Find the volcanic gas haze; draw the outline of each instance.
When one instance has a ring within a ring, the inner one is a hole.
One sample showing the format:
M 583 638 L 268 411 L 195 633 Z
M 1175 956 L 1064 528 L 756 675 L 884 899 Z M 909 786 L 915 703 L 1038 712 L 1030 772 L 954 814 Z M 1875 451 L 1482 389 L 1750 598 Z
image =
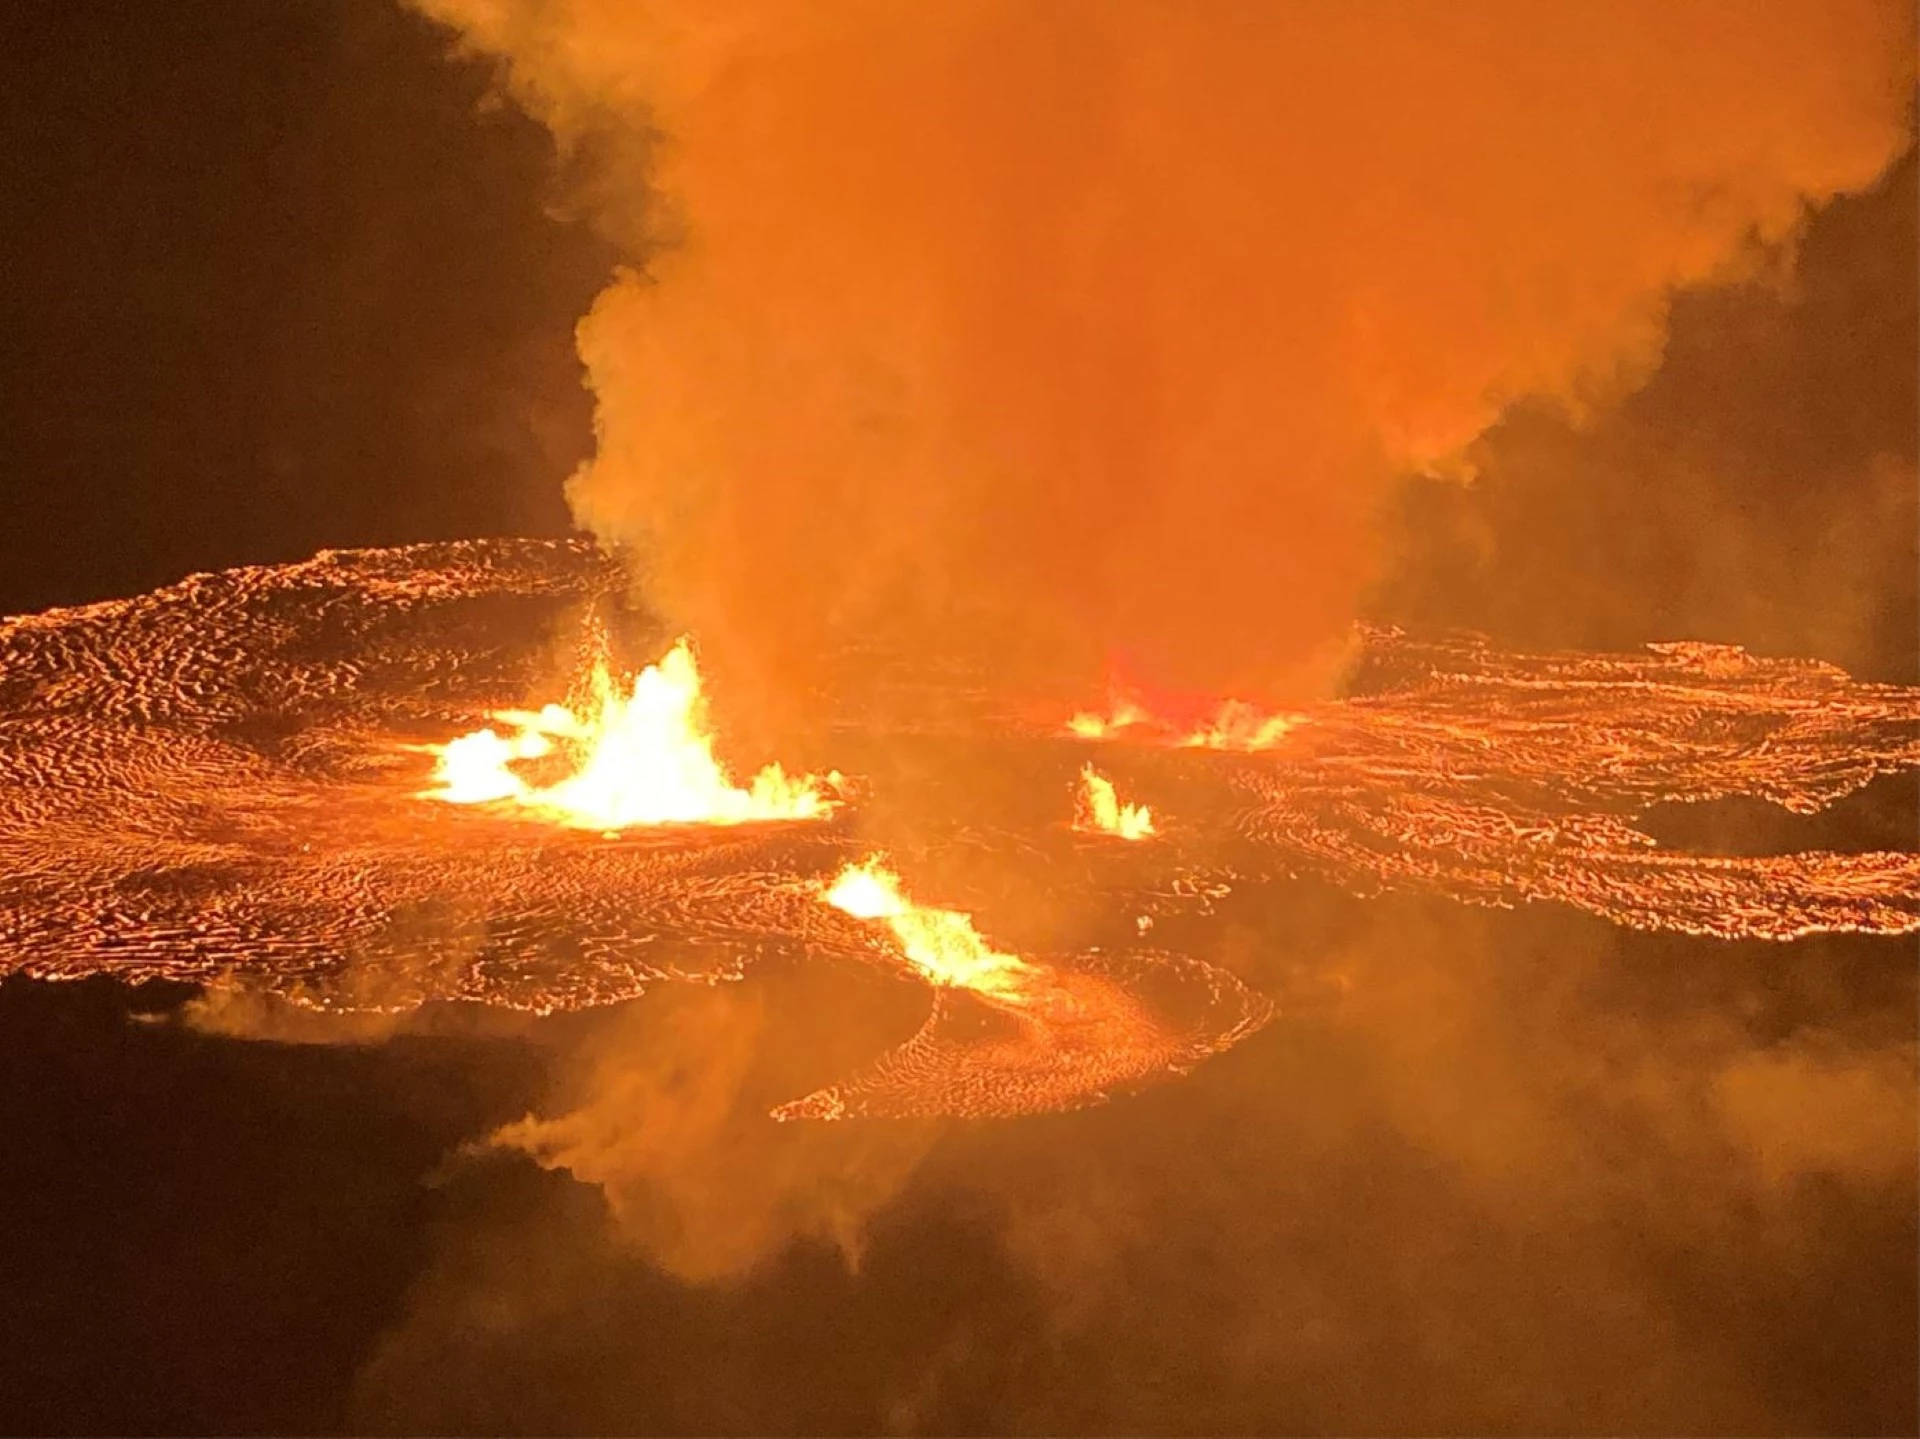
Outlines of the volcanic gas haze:
M 580 521 L 649 554 L 648 596 L 773 704 L 850 634 L 886 636 L 919 655 L 990 660 L 1009 679 L 1085 680 L 1117 656 L 1147 679 L 1283 702 L 1313 688 L 1337 652 L 1371 566 L 1368 518 L 1384 478 L 1410 468 L 1447 469 L 1512 396 L 1557 395 L 1577 409 L 1633 385 L 1659 357 L 1667 293 L 1743 266 L 1796 231 L 1807 204 L 1869 183 L 1898 150 L 1913 45 L 1910 7 L 1893 0 L 1627 0 L 1604 6 L 1485 0 L 1469 5 L 1288 0 L 413 0 L 502 66 L 510 92 L 594 170 L 593 197 L 637 264 L 604 292 L 578 333 L 598 403 L 599 452 L 570 486 Z

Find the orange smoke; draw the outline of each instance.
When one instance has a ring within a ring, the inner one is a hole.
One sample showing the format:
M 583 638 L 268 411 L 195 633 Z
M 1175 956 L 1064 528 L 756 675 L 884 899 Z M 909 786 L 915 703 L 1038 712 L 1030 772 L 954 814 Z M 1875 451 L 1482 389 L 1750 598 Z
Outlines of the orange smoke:
M 716 663 L 786 682 L 854 636 L 1066 682 L 1090 681 L 1117 654 L 1145 678 L 1284 703 L 1324 680 L 1373 565 L 1368 518 L 1386 479 L 1410 468 L 1448 469 L 1512 396 L 1548 393 L 1581 407 L 1630 387 L 1659 359 L 1666 296 L 1793 235 L 1807 204 L 1871 182 L 1900 147 L 1913 37 L 1899 0 L 1619 0 L 1611 5 L 1293 0 L 415 0 L 507 65 L 511 91 L 567 144 L 635 162 L 601 177 L 608 219 L 645 263 L 605 291 L 578 333 L 598 401 L 598 453 L 569 490 L 583 524 L 642 549 L 652 598 L 707 641 Z

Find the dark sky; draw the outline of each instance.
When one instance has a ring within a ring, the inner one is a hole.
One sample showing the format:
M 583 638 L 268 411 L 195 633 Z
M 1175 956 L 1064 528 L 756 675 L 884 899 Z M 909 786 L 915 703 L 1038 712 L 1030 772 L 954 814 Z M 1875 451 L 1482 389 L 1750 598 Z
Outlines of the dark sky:
M 1776 948 L 1645 937 L 1550 909 L 1500 915 L 1415 899 L 1364 903 L 1306 885 L 1238 900 L 1223 918 L 1248 978 L 1283 997 L 1283 1020 L 1189 1080 L 1103 1112 L 938 1131 L 905 1187 L 871 1214 L 858 1269 L 816 1242 L 787 1245 L 741 1281 L 693 1285 L 656 1268 L 609 1217 L 599 1191 L 517 1157 L 458 1157 L 493 1126 L 565 1100 L 593 1046 L 664 1044 L 741 1000 L 696 992 L 539 1024 L 449 1017 L 382 1043 L 257 1043 L 195 1032 L 178 1022 L 182 990 L 0 984 L 0 1429 L 8 1432 L 757 1431 L 1912 1433 L 1916 1426 L 1915 986 L 1910 943 L 1824 938 Z M 550 143 L 386 0 L 79 5 L 30 0 L 0 20 L 5 483 L 0 484 L 0 613 L 127 594 L 201 569 L 298 559 L 321 547 L 566 529 L 560 482 L 591 441 L 570 331 L 615 260 L 585 227 L 558 220 Z M 1376 612 L 1406 624 L 1475 624 L 1517 641 L 1609 646 L 1688 636 L 1824 656 L 1887 680 L 1915 674 L 1915 168 L 1910 155 L 1880 189 L 1822 215 L 1785 282 L 1681 300 L 1665 367 L 1639 397 L 1585 429 L 1520 413 L 1485 442 L 1476 488 L 1412 482 L 1396 506 Z M 1821 832 L 1912 843 L 1913 784 L 1882 785 Z M 780 1027 L 792 976 L 765 981 L 766 1054 L 732 1096 L 747 1113 L 807 1039 Z M 728 1182 L 764 1183 L 764 1155 L 689 1156 Z
M 0 612 L 135 592 L 197 570 L 302 558 L 325 546 L 381 544 L 471 534 L 562 532 L 568 523 L 558 483 L 589 445 L 589 405 L 572 352 L 571 325 L 609 274 L 612 257 L 583 230 L 549 221 L 551 146 L 543 131 L 504 108 L 478 113 L 485 77 L 445 63 L 426 23 L 375 0 L 282 6 L 195 0 L 176 6 L 29 3 L 7 7 L 0 186 L 11 221 L 0 244 L 8 373 L 0 422 L 11 464 L 0 507 L 6 558 Z

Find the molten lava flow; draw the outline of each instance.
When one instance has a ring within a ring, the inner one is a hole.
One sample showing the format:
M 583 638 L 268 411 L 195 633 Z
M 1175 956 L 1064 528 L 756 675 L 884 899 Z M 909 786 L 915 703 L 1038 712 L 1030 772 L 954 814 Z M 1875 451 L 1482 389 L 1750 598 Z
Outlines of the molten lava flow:
M 437 756 L 434 788 L 425 797 L 461 804 L 506 802 L 560 825 L 607 831 L 640 825 L 715 824 L 819 819 L 830 813 L 837 802 L 826 792 L 838 775 L 789 777 L 777 763 L 762 769 L 745 789 L 737 786 L 714 754 L 699 671 L 689 642 L 683 637 L 657 663 L 642 670 L 625 694 L 616 683 L 603 651 L 592 660 L 581 699 L 532 711 L 500 710 L 493 718 L 513 728 L 507 736 L 485 728 L 428 749 Z M 515 766 L 557 758 L 567 763 L 569 771 L 549 784 L 530 779 Z
M 971 990 L 984 997 L 1012 1003 L 1024 1002 L 1041 971 L 1022 959 L 993 950 L 973 927 L 970 915 L 916 905 L 905 896 L 898 879 L 878 858 L 848 865 L 822 893 L 823 901 L 857 918 L 884 921 L 893 932 L 906 959 L 933 985 Z
M 1081 771 L 1081 786 L 1074 825 L 1077 830 L 1107 834 L 1131 841 L 1151 837 L 1155 830 L 1150 810 L 1145 804 L 1121 802 L 1112 782 L 1088 763 Z
M 1305 715 L 1266 713 L 1250 703 L 1232 699 L 1222 701 L 1209 718 L 1197 723 L 1182 722 L 1154 713 L 1134 696 L 1115 695 L 1106 714 L 1090 711 L 1077 712 L 1068 718 L 1066 728 L 1078 738 L 1093 740 L 1125 738 L 1178 747 L 1250 752 L 1274 748 L 1284 736 L 1305 720 Z

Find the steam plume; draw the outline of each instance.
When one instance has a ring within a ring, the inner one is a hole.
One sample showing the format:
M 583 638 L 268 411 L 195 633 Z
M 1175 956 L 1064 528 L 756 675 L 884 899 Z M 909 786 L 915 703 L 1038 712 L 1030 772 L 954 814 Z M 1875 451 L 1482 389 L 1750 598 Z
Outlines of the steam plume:
M 863 1221 L 896 1193 L 926 1149 L 931 1134 L 923 1124 L 770 1127 L 765 1116 L 775 1099 L 807 1087 L 786 1070 L 818 1066 L 821 1050 L 846 1047 L 818 1042 L 828 1020 L 809 1026 L 805 1055 L 783 1048 L 762 991 L 721 987 L 668 994 L 619 1012 L 585 1050 L 575 1101 L 554 1117 L 530 1117 L 498 1130 L 491 1142 L 602 1187 L 624 1233 L 663 1268 L 685 1279 L 710 1280 L 739 1275 L 797 1234 L 831 1243 L 857 1264 Z M 824 1001 L 788 976 L 771 984 L 788 1019 Z M 850 1026 L 845 992 L 825 999 L 841 1029 L 872 1039 L 857 1008 Z M 850 1070 L 857 1060 L 837 1052 L 830 1061 Z
M 1871 182 L 1898 149 L 1912 42 L 1907 6 L 1863 0 L 1765 4 L 1662 0 L 1592 6 L 1204 0 L 415 0 L 480 51 L 504 57 L 511 91 L 577 152 L 613 158 L 595 195 L 643 265 L 616 280 L 578 330 L 598 404 L 599 450 L 569 491 L 578 519 L 604 537 L 644 547 L 654 598 L 708 641 L 717 666 L 778 679 L 851 638 L 886 634 L 924 654 L 991 657 L 1000 672 L 1077 675 L 1116 660 L 1155 679 L 1279 692 L 1309 684 L 1370 571 L 1368 521 L 1382 478 L 1410 467 L 1446 467 L 1514 395 L 1546 393 L 1583 405 L 1633 383 L 1658 359 L 1666 294 L 1792 235 L 1807 203 Z

